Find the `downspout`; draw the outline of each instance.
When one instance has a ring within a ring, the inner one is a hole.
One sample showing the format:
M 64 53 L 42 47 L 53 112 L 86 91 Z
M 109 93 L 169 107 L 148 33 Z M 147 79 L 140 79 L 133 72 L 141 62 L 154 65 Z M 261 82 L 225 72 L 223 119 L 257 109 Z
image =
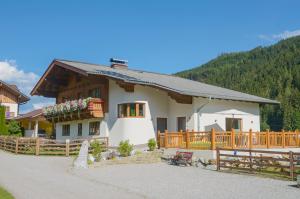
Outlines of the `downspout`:
M 199 132 L 200 130 L 200 112 L 206 105 L 210 103 L 212 99 L 211 96 L 209 96 L 208 101 L 197 109 L 197 128 Z

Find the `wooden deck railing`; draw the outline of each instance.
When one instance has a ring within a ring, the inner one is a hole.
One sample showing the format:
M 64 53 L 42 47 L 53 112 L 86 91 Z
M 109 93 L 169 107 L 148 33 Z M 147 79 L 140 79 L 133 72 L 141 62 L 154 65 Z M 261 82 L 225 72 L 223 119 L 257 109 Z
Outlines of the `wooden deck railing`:
M 253 173 L 258 173 L 273 174 L 282 176 L 286 176 L 293 180 L 295 179 L 296 175 L 300 173 L 300 165 L 299 161 L 300 153 L 291 152 L 274 151 L 243 149 L 227 149 L 217 148 L 216 155 L 216 165 L 218 171 L 223 169 L 232 170 L 236 170 L 247 171 Z
M 74 155 L 78 154 L 82 143 L 85 140 L 81 139 L 61 141 L 47 139 L 41 138 L 26 138 L 20 137 L 4 136 L 0 136 L 0 149 L 14 153 L 19 154 L 43 155 L 66 155 L 64 156 Z M 93 138 L 88 141 L 95 140 L 99 140 L 102 144 L 103 148 L 106 150 L 108 147 L 108 137 L 102 137 L 98 138 Z
M 281 131 L 283 132 L 272 132 L 268 131 L 264 132 L 253 132 L 250 130 L 247 132 L 236 132 L 233 130 L 229 132 L 218 132 L 213 129 L 208 132 L 196 132 L 192 131 L 180 132 L 170 132 L 166 131 L 162 133 L 158 131 L 158 139 L 157 137 L 159 147 L 170 148 L 200 149 L 208 150 L 210 149 L 214 150 L 217 147 L 236 149 L 271 148 L 300 147 L 300 135 L 299 131 L 289 132 Z

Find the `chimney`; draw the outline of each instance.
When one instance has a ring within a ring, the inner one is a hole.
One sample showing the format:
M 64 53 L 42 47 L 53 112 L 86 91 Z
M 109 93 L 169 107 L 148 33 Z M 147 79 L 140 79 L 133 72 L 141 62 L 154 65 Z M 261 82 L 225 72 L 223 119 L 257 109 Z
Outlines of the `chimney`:
M 112 58 L 110 60 L 111 64 L 111 68 L 118 69 L 128 69 L 128 62 L 127 60 L 123 60 Z

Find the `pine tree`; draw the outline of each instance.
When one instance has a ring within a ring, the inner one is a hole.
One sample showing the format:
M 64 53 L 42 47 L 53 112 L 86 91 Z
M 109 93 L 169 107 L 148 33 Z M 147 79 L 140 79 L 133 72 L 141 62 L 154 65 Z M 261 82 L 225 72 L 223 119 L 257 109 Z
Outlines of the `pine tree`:
M 297 116 L 300 111 L 300 36 L 283 40 L 273 45 L 265 47 L 258 47 L 246 52 L 231 53 L 223 54 L 203 65 L 189 70 L 177 73 L 176 75 L 186 78 L 193 77 L 193 80 L 215 85 L 267 98 L 278 100 L 282 105 L 267 105 L 261 106 L 261 125 L 265 128 L 267 123 L 272 130 L 278 131 L 282 129 L 291 130 L 295 129 L 297 125 Z

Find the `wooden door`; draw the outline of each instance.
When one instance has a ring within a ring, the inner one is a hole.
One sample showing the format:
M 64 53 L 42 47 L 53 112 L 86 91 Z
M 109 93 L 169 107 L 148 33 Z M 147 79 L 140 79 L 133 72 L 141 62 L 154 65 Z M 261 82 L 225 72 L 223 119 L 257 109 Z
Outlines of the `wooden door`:
M 167 130 L 167 118 L 157 118 L 157 132 L 160 131 L 161 132 L 165 132 L 163 131 Z

